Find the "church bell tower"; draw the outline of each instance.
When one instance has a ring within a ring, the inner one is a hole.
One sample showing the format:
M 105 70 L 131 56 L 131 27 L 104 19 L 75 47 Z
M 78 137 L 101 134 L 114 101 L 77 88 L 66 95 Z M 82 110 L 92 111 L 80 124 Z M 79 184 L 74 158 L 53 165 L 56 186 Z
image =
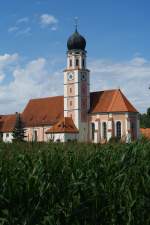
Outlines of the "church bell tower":
M 87 68 L 86 61 L 86 53 L 87 53 L 85 49 L 86 45 L 86 41 L 84 37 L 79 34 L 76 26 L 75 32 L 70 36 L 67 42 L 67 49 L 68 47 L 67 55 L 67 66 L 65 70 L 64 71 L 64 116 L 67 117 L 72 117 L 73 120 L 76 126 L 79 130 L 79 141 L 87 141 L 88 139 L 88 112 L 90 108 L 90 72 Z

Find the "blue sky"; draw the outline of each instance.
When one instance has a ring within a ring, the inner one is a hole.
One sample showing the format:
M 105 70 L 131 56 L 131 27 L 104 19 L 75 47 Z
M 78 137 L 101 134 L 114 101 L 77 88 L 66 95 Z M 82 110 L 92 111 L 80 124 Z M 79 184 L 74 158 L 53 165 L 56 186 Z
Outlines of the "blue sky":
M 63 94 L 63 75 L 62 70 L 64 69 L 66 61 L 66 43 L 67 39 L 74 29 L 74 18 L 76 15 L 79 19 L 79 32 L 87 39 L 88 64 L 91 71 L 91 90 L 100 90 L 120 87 L 128 98 L 129 98 L 139 111 L 144 112 L 150 105 L 149 97 L 150 93 L 148 86 L 150 82 L 150 16 L 149 12 L 150 6 L 150 1 L 146 0 L 92 0 L 75 0 L 25 0 L 1 0 L 0 5 L 0 30 L 1 28 L 0 48 L 0 113 L 8 113 L 18 111 L 22 111 L 29 99 L 32 98 Z

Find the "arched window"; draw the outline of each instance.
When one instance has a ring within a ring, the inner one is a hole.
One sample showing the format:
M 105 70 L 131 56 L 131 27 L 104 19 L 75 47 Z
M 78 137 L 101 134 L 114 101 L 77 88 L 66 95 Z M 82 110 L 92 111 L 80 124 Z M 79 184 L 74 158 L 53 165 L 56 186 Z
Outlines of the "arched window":
M 121 122 L 119 121 L 117 121 L 116 126 L 116 137 L 121 138 Z
M 107 127 L 106 122 L 103 122 L 102 125 L 102 132 L 103 136 L 102 134 L 103 139 L 106 139 L 107 137 Z
M 79 59 L 76 59 L 76 66 L 79 66 Z

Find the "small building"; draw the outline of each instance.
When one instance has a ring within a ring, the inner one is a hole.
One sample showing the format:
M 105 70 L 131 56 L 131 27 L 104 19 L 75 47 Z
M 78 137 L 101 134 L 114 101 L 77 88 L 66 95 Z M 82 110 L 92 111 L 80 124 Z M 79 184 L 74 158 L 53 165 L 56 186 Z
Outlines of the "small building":
M 15 126 L 16 119 L 16 115 L 14 114 L 10 114 L 12 115 L 0 115 L 0 136 L 1 140 L 5 142 L 10 143 L 12 142 L 13 137 L 12 133 Z
M 53 126 L 46 131 L 48 141 L 59 142 L 78 141 L 78 134 L 79 132 L 74 123 L 72 119 L 73 118 L 66 117 L 64 117 Z

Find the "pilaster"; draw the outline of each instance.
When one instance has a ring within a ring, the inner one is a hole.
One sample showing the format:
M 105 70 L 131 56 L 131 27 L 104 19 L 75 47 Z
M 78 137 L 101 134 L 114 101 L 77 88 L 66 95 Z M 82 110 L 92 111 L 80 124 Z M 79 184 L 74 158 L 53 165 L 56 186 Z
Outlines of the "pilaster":
M 109 115 L 107 126 L 107 141 L 111 140 L 109 139 L 112 138 L 113 134 L 113 120 L 111 112 Z

